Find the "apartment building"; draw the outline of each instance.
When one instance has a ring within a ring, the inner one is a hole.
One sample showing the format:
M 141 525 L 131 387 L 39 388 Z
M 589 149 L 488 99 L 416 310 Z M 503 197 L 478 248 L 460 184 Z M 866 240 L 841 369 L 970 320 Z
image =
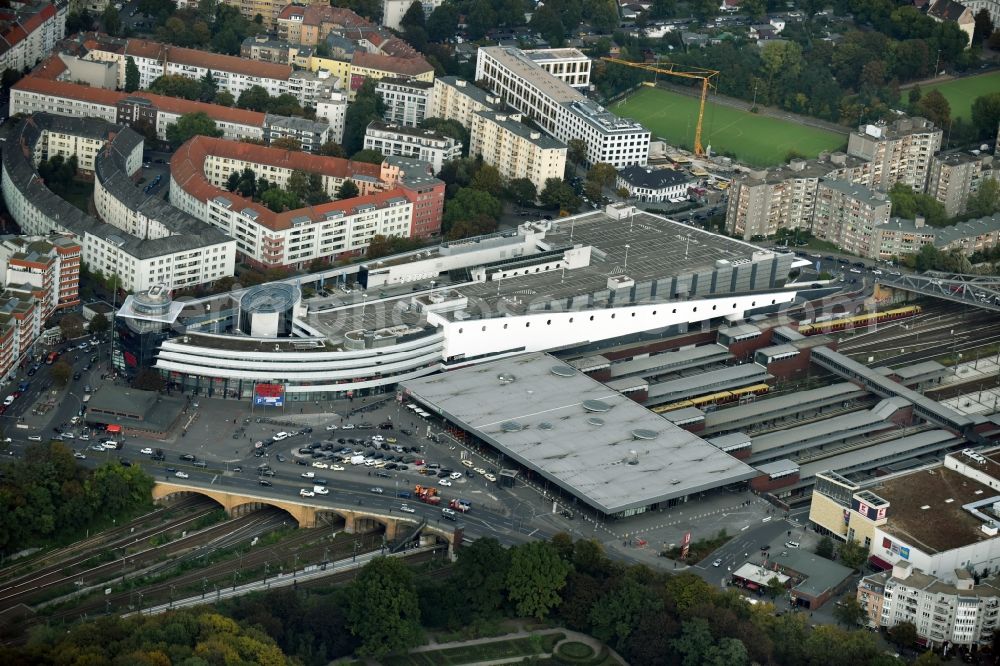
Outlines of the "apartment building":
M 570 86 L 577 89 L 586 90 L 590 87 L 591 59 L 576 48 L 551 48 L 549 49 L 537 49 L 524 51 L 525 55 L 538 64 L 541 69 Z
M 11 90 L 11 114 L 30 114 L 46 112 L 64 116 L 100 118 L 109 122 L 129 125 L 142 121 L 154 127 L 160 139 L 165 140 L 167 127 L 176 122 L 183 114 L 202 112 L 212 118 L 225 137 L 236 140 L 247 139 L 267 140 L 272 136 L 286 136 L 295 133 L 305 146 L 317 146 L 330 139 L 335 128 L 326 121 L 311 121 L 299 118 L 290 118 L 142 92 L 127 93 L 103 89 L 30 75 L 19 81 Z
M 726 220 L 728 234 L 747 240 L 772 236 L 780 229 L 807 229 L 811 226 L 816 200 L 816 192 L 820 179 L 827 176 L 837 164 L 821 160 L 792 160 L 786 165 L 772 170 L 755 170 L 735 178 L 730 186 Z
M 41 333 L 43 322 L 39 300 L 39 293 L 30 287 L 12 286 L 0 291 L 0 380 L 5 382 L 17 376 L 19 365 Z
M 132 291 L 145 289 L 154 284 L 166 284 L 170 288 L 188 287 L 232 276 L 235 268 L 235 241 L 213 228 L 176 209 L 157 197 L 146 195 L 134 180 L 142 164 L 143 140 L 131 129 L 94 118 L 70 118 L 38 112 L 17 125 L 8 139 L 26 150 L 3 151 L 1 190 L 11 216 L 26 233 L 35 235 L 68 234 L 82 248 L 82 262 L 92 271 L 121 277 L 123 288 Z M 36 149 L 43 137 L 50 129 L 61 135 L 72 134 L 104 140 L 107 148 L 99 151 L 93 163 L 95 207 L 100 218 L 93 217 L 52 193 L 37 175 L 36 163 L 46 155 Z
M 587 146 L 587 162 L 591 164 L 602 162 L 608 163 L 618 169 L 635 164 L 645 165 L 648 157 L 650 132 L 638 123 L 615 116 L 545 70 L 535 61 L 516 48 L 496 46 L 478 49 L 475 80 L 485 82 L 511 107 L 537 123 L 550 135 L 566 144 L 573 139 L 582 139 Z
M 244 261 L 263 268 L 280 267 L 306 268 L 315 260 L 348 257 L 364 251 L 376 234 L 401 236 L 428 235 L 439 232 L 443 210 L 444 183 L 428 175 L 426 165 L 374 165 L 198 136 L 185 143 L 175 154 L 171 162 L 170 202 L 181 210 L 233 237 L 238 251 Z M 295 170 L 319 174 L 325 192 L 333 197 L 342 183 L 351 179 L 359 188 L 359 197 L 310 206 L 280 213 L 225 189 L 226 180 L 233 173 L 243 172 L 245 167 L 281 186 Z
M 936 245 L 937 229 L 926 226 L 924 217 L 918 217 L 912 220 L 893 217 L 875 229 L 875 238 L 872 244 L 872 252 L 866 256 L 873 259 L 882 260 L 891 260 L 895 258 L 918 253 L 923 245 Z
M 397 31 L 401 30 L 401 21 L 412 4 L 414 0 L 383 0 L 382 5 L 383 12 L 382 17 L 382 25 Z M 426 17 L 429 17 L 433 10 L 443 4 L 444 0 L 421 0 L 423 11 Z
M 963 4 L 975 15 L 981 10 L 985 9 L 989 14 L 994 25 L 1000 25 L 1000 0 L 964 0 Z
M 922 193 L 926 191 L 933 156 L 941 149 L 943 132 L 926 119 L 917 117 L 899 118 L 888 124 L 884 123 L 863 125 L 849 135 L 847 151 L 849 155 L 871 162 L 870 182 L 861 183 L 871 188 L 888 191 L 897 181 L 908 185 L 916 192 Z
M 325 123 L 329 128 L 329 139 L 337 143 L 342 143 L 345 127 L 348 102 L 348 96 L 342 92 L 333 93 L 328 99 L 319 101 L 316 106 L 316 120 Z
M 955 152 L 935 155 L 932 160 L 928 180 L 927 193 L 944 204 L 946 216 L 953 217 L 961 214 L 966 211 L 969 196 L 977 191 L 984 180 L 988 178 L 995 178 L 991 155 L 974 154 L 969 152 Z
M 386 78 L 394 78 L 403 77 L 419 81 L 433 82 L 434 76 L 434 68 L 422 57 L 402 57 L 357 51 L 352 54 L 350 63 L 351 89 L 353 91 L 360 87 L 366 78 L 371 78 L 377 81 Z
M 383 119 L 386 123 L 413 127 L 417 127 L 428 115 L 428 110 L 435 83 L 399 77 L 386 77 L 380 79 L 376 85 L 376 91 L 381 97 L 386 108 Z
M 64 1 L 55 2 L 35 1 L 0 7 L 0 71 L 8 69 L 20 71 L 34 66 L 54 49 L 57 42 L 65 36 L 65 19 L 68 12 L 68 3 Z
M 452 138 L 444 136 L 432 131 L 373 121 L 367 127 L 364 140 L 364 149 L 380 151 L 383 156 L 401 156 L 426 162 L 431 165 L 434 173 L 440 172 L 445 162 L 462 157 L 462 145 Z
M 69 234 L 54 234 L 47 236 L 10 236 L 0 239 L 0 267 L 4 276 L 4 285 L 31 288 L 37 292 L 41 319 L 46 320 L 57 310 L 73 307 L 80 304 L 79 287 L 79 278 L 82 249 L 80 243 Z
M 504 106 L 499 96 L 488 92 L 471 83 L 454 76 L 434 78 L 431 105 L 428 115 L 432 117 L 455 120 L 465 127 L 471 129 L 474 115 L 479 112 L 488 111 L 503 111 Z
M 510 180 L 524 178 L 532 182 L 539 193 L 543 190 L 547 179 L 552 178 L 562 180 L 565 176 L 567 146 L 553 138 L 523 124 L 520 114 L 512 114 L 490 111 L 474 113 L 470 136 L 469 156 L 481 156 L 485 163 L 496 167 L 502 178 Z
M 240 57 L 246 59 L 277 64 L 294 66 L 307 69 L 309 59 L 315 54 L 315 49 L 311 47 L 290 44 L 283 41 L 271 39 L 267 34 L 248 37 L 241 43 Z
M 1000 577 L 991 577 L 978 582 L 966 569 L 956 569 L 953 574 L 953 582 L 947 582 L 935 576 L 926 574 L 908 562 L 902 561 L 895 564 L 890 571 L 865 576 L 858 582 L 857 599 L 866 614 L 868 627 L 890 629 L 900 623 L 912 623 L 916 628 L 917 636 L 929 646 L 940 647 L 946 643 L 955 646 L 970 647 L 991 644 L 993 632 L 1000 627 Z
M 258 15 L 261 17 L 263 26 L 271 30 L 275 27 L 279 15 L 289 4 L 288 0 L 221 0 L 222 3 L 238 9 L 243 17 L 251 21 L 255 20 Z M 318 4 L 319 5 L 327 5 L 326 0 L 296 0 L 297 6 Z
M 887 196 L 860 185 L 838 180 L 822 179 L 817 186 L 814 214 L 810 228 L 815 237 L 834 243 L 849 253 L 870 257 L 877 253 L 877 238 L 874 229 L 889 222 L 891 210 L 891 204 Z

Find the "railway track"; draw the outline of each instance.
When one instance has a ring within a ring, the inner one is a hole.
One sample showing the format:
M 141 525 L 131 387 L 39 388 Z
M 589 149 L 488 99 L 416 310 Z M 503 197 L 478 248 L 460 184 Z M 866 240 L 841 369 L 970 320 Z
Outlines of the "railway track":
M 211 501 L 204 498 L 192 496 L 184 498 L 172 505 L 155 509 L 119 526 L 101 532 L 60 549 L 44 552 L 35 557 L 28 557 L 0 569 L 0 585 L 13 580 L 20 576 L 38 573 L 38 567 L 45 568 L 55 566 L 63 566 L 84 555 L 91 556 L 101 549 L 114 548 L 119 543 L 157 529 L 163 525 L 154 523 L 179 512 L 183 512 L 201 507 L 216 506 Z

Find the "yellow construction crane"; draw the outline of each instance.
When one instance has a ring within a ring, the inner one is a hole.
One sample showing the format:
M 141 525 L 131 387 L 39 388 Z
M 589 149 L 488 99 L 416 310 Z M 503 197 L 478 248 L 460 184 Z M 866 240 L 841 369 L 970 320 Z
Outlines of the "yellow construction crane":
M 602 57 L 601 59 L 608 62 L 666 75 L 690 79 L 701 80 L 701 89 L 700 104 L 694 142 L 694 153 L 699 156 L 705 155 L 701 140 L 704 112 L 709 88 L 714 84 L 710 81 L 721 73 L 719 71 L 699 68 L 683 67 L 674 63 L 656 64 L 639 63 L 611 57 Z

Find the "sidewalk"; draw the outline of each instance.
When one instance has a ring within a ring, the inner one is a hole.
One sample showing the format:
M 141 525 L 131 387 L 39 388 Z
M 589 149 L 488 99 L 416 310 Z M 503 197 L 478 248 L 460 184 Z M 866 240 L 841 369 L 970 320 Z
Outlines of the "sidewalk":
M 591 636 L 563 628 L 555 628 L 536 630 L 526 630 L 522 628 L 517 631 L 493 637 L 441 643 L 436 642 L 432 636 L 426 645 L 409 650 L 408 654 L 428 652 L 473 646 L 518 639 L 555 634 L 564 634 L 565 638 L 556 643 L 555 648 L 566 642 L 580 642 L 588 645 L 597 653 L 606 648 L 610 657 L 623 665 L 628 663 L 610 647 L 603 644 Z M 521 663 L 531 658 L 522 655 L 503 659 L 496 659 L 480 662 L 468 662 L 462 666 L 490 666 L 498 664 Z M 371 666 L 379 666 L 381 662 L 369 658 L 365 663 Z M 553 653 L 538 653 L 538 657 L 549 657 Z

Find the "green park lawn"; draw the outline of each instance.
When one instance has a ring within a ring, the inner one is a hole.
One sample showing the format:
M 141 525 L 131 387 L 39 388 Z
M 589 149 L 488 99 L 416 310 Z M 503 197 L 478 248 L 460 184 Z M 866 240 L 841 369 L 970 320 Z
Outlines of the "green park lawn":
M 846 144 L 846 131 L 842 134 L 803 125 L 796 122 L 767 117 L 712 103 L 710 99 L 706 105 L 702 141 L 705 146 L 711 145 L 713 152 L 735 155 L 738 160 L 754 166 L 771 166 L 784 163 L 789 151 L 794 151 L 809 158 L 815 158 L 820 152 L 842 149 Z M 611 111 L 620 116 L 632 118 L 649 128 L 653 135 L 672 145 L 692 149 L 699 101 L 695 98 L 660 89 L 644 87 L 611 107 Z
M 978 97 L 990 93 L 1000 91 L 1000 72 L 992 72 L 985 74 L 962 78 L 921 88 L 924 95 L 931 90 L 939 90 L 949 103 L 952 119 L 963 118 L 966 122 L 971 122 L 971 108 L 973 101 Z

